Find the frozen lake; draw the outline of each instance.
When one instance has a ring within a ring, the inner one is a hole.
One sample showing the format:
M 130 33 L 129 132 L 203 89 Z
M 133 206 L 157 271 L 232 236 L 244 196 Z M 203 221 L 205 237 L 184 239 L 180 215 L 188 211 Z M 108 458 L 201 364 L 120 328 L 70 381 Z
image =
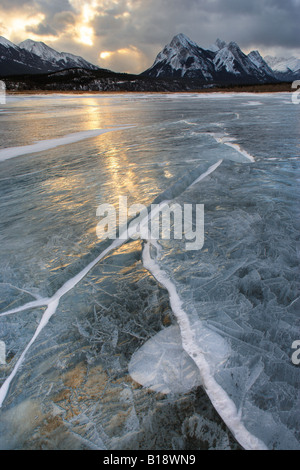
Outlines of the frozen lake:
M 299 366 L 292 361 L 293 343 L 300 339 L 299 255 L 300 107 L 293 104 L 290 94 L 127 94 L 108 95 L 9 95 L 6 105 L 0 106 L 0 388 L 0 449 L 205 449 L 300 449 Z M 180 206 L 204 204 L 205 225 L 203 248 L 190 251 L 186 249 L 186 240 L 173 237 L 155 242 L 146 238 L 100 241 L 97 237 L 97 209 L 101 203 L 117 206 L 121 196 L 128 198 L 128 205 L 171 202 Z

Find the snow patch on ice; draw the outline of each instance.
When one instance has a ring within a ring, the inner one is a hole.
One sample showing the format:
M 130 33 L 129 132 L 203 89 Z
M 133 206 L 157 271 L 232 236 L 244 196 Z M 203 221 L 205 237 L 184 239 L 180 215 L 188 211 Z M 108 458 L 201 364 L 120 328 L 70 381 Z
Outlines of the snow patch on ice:
M 259 106 L 263 105 L 263 103 L 258 101 L 249 101 L 242 104 L 245 106 Z
M 228 135 L 229 134 L 224 134 L 209 132 L 204 133 L 204 134 L 212 136 L 218 143 L 226 145 L 232 148 L 251 162 L 255 162 L 255 158 L 245 150 L 241 148 L 242 147 L 238 144 L 234 143 L 231 143 L 236 141 L 236 139 L 235 138 Z
M 78 142 L 89 138 L 96 137 L 109 132 L 128 129 L 129 126 L 125 127 L 120 127 L 108 129 L 95 129 L 76 133 L 53 139 L 45 140 L 36 142 L 33 144 L 25 146 L 6 148 L 0 150 L 0 162 L 13 158 L 25 155 L 39 152 L 49 150 L 55 148 L 59 146 L 66 145 Z
M 219 160 L 216 164 L 212 165 L 208 170 L 197 178 L 189 187 L 191 187 L 195 185 L 196 184 L 201 181 L 208 176 L 213 172 L 222 164 L 223 160 Z

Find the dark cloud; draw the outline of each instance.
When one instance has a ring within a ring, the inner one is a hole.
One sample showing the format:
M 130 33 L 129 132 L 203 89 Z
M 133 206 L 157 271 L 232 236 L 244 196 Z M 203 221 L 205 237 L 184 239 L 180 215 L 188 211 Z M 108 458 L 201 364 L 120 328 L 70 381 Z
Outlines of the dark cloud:
M 46 36 L 54 36 L 54 37 L 58 35 L 58 32 L 55 30 L 49 25 L 45 25 L 42 23 L 40 23 L 40 24 L 34 27 L 34 26 L 29 27 L 31 26 L 26 27 L 26 31 L 29 33 L 34 33 L 35 35 Z
M 223 36 L 225 40 L 241 41 L 243 45 L 255 43 L 268 46 L 273 45 L 279 45 L 293 47 L 300 47 L 300 5 L 298 0 L 209 0 L 191 0 L 187 1 L 177 0 L 147 0 L 137 2 L 129 18 L 123 18 L 116 20 L 116 16 L 119 12 L 114 10 L 106 12 L 106 15 L 95 19 L 94 26 L 99 36 L 106 36 L 105 44 L 111 41 L 114 46 L 125 42 L 138 45 L 145 44 L 164 44 L 170 40 L 172 35 L 183 32 L 199 43 L 208 44 L 219 36 Z M 120 7 L 124 8 L 124 2 L 120 2 Z
M 64 31 L 65 28 L 69 25 L 74 25 L 76 22 L 76 16 L 73 12 L 69 11 L 61 11 L 63 12 L 56 13 L 53 18 L 53 23 L 59 31 Z
M 34 5 L 36 1 L 32 0 L 8 0 L 1 0 L 1 1 L 0 5 L 3 10 L 19 9 L 25 8 L 31 5 Z
M 58 48 L 83 55 L 90 61 L 97 63 L 100 51 L 112 51 L 137 48 L 141 53 L 133 70 L 138 71 L 138 60 L 150 66 L 158 52 L 171 40 L 174 35 L 183 32 L 200 45 L 205 47 L 212 43 L 219 37 L 227 41 L 235 41 L 246 50 L 254 47 L 261 50 L 273 48 L 300 53 L 300 0 L 120 0 L 113 2 L 109 0 L 98 0 L 98 7 L 89 25 L 93 27 L 95 34 L 94 48 L 80 44 L 70 36 L 71 26 L 79 22 L 80 13 L 74 6 L 73 0 L 0 0 L 0 9 L 17 10 L 34 9 L 36 13 L 43 13 L 44 17 L 42 24 L 30 29 L 34 33 L 42 36 L 55 35 L 61 38 L 55 43 Z M 90 2 L 82 0 L 75 5 L 82 6 Z M 104 66 L 110 64 L 100 63 Z M 121 55 L 119 61 L 121 67 Z

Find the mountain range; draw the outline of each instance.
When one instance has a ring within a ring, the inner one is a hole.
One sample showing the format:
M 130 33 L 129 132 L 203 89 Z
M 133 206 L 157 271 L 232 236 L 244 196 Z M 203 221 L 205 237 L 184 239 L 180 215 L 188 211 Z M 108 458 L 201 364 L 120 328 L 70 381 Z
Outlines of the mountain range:
M 218 39 L 215 44 L 206 49 L 202 48 L 193 41 L 183 34 L 178 34 L 172 40 L 158 55 L 153 65 L 142 74 L 145 76 L 156 78 L 170 78 L 201 79 L 204 84 L 214 83 L 219 84 L 240 84 L 271 83 L 279 80 L 286 81 L 292 81 L 300 77 L 300 60 L 292 58 L 286 60 L 269 57 L 264 59 L 258 51 L 253 51 L 247 55 L 241 50 L 237 43 L 233 42 L 228 43 Z
M 178 34 L 172 40 L 157 56 L 155 61 L 151 67 L 140 75 L 130 76 L 131 85 L 136 78 L 140 85 L 146 80 L 148 86 L 152 80 L 151 88 L 155 90 L 155 83 L 163 83 L 166 88 L 168 83 L 176 83 L 176 90 L 182 86 L 185 90 L 188 82 L 190 87 L 212 86 L 216 85 L 255 84 L 276 83 L 280 81 L 290 82 L 300 78 L 300 60 L 294 57 L 286 59 L 267 56 L 264 59 L 258 51 L 253 51 L 249 54 L 245 54 L 235 42 L 227 43 L 219 39 L 211 46 L 207 48 L 202 48 L 184 34 Z M 2 78 L 13 76 L 52 74 L 68 70 L 76 69 L 76 77 L 82 76 L 82 83 L 85 77 L 95 80 L 101 77 L 102 82 L 110 77 L 116 82 L 120 75 L 92 64 L 81 57 L 70 53 L 56 51 L 42 42 L 33 41 L 29 39 L 17 45 L 0 36 L 0 74 Z M 121 74 L 123 79 L 126 74 Z

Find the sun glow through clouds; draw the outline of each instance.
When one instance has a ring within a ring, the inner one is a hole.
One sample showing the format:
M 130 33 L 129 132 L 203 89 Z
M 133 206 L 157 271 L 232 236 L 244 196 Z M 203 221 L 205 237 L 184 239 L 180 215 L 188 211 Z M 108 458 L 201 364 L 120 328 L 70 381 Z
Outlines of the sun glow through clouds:
M 40 13 L 33 15 L 25 15 L 20 14 L 16 17 L 7 15 L 2 13 L 1 21 L 3 30 L 0 34 L 13 41 L 15 37 L 23 39 L 28 37 L 28 31 L 32 28 L 36 27 L 43 22 L 45 18 L 44 14 Z M 34 33 L 30 31 L 30 36 L 34 39 L 39 37 Z M 44 37 L 44 40 L 54 40 L 53 36 Z
M 110 57 L 112 54 L 111 52 L 106 51 L 101 53 L 100 54 L 100 58 L 104 60 Z
M 83 2 L 79 0 L 70 0 L 70 2 L 74 8 L 78 11 L 79 15 L 78 23 L 75 27 L 75 39 L 76 41 L 89 46 L 94 46 L 94 38 L 95 34 L 94 29 L 91 25 L 91 23 L 97 15 L 98 13 L 99 4 L 98 0 L 91 0 L 88 2 Z
M 79 33 L 77 39 L 80 42 L 86 45 L 92 46 L 93 44 L 93 40 L 94 32 L 93 28 L 86 26 L 81 26 L 79 29 Z

